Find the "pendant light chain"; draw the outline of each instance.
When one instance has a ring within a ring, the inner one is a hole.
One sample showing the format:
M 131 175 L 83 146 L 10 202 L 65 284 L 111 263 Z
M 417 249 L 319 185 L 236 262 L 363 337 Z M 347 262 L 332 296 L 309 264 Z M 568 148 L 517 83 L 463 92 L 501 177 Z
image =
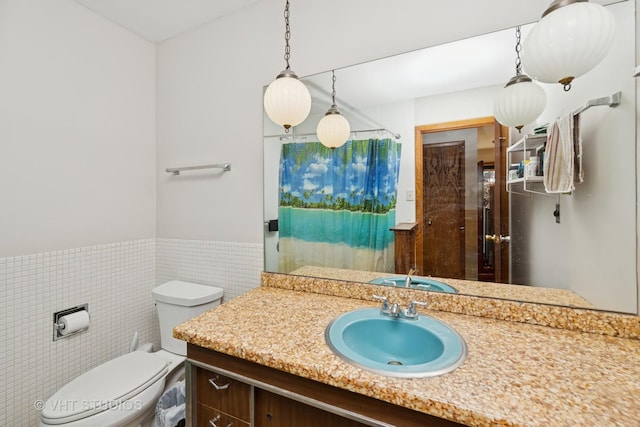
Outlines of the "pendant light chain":
M 291 128 L 300 124 L 308 117 L 311 109 L 311 96 L 307 87 L 299 80 L 297 75 L 290 67 L 290 5 L 289 0 L 287 0 L 284 12 L 285 28 L 285 46 L 284 57 L 286 64 L 286 68 L 277 75 L 275 80 L 271 82 L 265 91 L 263 102 L 266 114 L 273 122 L 283 127 L 287 134 Z
M 285 51 L 284 58 L 286 62 L 286 69 L 289 70 L 290 68 L 289 60 L 290 58 L 290 43 L 289 45 L 290 37 L 290 26 L 289 21 L 290 11 L 289 13 L 290 5 L 288 0 L 287 0 L 286 5 L 284 12 L 285 24 Z
M 335 72 L 336 71 L 332 70 L 332 103 L 335 107 L 336 103 L 335 100 L 336 96 L 336 92 L 335 87 L 336 79 Z
M 522 49 L 521 44 L 521 27 L 517 25 L 516 30 L 516 44 L 515 48 L 516 54 L 516 58 L 515 62 L 516 66 L 516 75 L 521 75 L 522 73 L 522 68 L 520 54 Z
M 350 125 L 347 119 L 340 112 L 336 104 L 336 77 L 335 70 L 331 70 L 332 76 L 332 89 L 331 94 L 332 100 L 332 104 L 325 114 L 318 123 L 316 129 L 316 133 L 320 142 L 325 146 L 332 150 L 345 144 L 349 138 L 350 134 Z

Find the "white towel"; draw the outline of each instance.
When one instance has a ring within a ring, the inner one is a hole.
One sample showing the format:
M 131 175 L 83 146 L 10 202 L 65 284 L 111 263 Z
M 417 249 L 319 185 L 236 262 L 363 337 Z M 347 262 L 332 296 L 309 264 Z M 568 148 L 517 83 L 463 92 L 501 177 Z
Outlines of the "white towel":
M 582 147 L 579 133 L 578 120 L 572 113 L 561 118 L 550 125 L 548 131 L 544 162 L 544 182 L 545 190 L 549 193 L 566 193 L 575 190 L 575 181 L 582 182 L 583 175 L 582 168 Z

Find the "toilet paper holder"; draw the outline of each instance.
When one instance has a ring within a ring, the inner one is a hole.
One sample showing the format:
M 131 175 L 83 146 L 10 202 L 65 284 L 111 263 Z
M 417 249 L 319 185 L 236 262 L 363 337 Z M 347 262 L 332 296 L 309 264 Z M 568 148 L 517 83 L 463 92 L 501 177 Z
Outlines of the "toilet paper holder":
M 66 338 L 81 332 L 88 330 L 88 326 L 85 328 L 63 335 L 62 332 L 64 328 L 64 324 L 61 323 L 61 318 L 67 315 L 82 311 L 86 311 L 88 315 L 88 303 L 80 305 L 53 313 L 53 341 L 56 341 L 62 338 Z

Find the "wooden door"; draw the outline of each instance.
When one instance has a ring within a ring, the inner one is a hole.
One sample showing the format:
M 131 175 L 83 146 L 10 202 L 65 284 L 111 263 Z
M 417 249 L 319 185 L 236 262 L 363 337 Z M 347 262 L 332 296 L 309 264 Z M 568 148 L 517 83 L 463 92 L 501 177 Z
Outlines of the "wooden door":
M 423 240 L 424 274 L 438 277 L 459 278 L 464 278 L 465 270 L 465 238 L 464 219 L 465 197 L 465 141 L 453 141 L 451 142 L 424 145 L 422 157 L 423 171 L 423 215 L 422 222 L 425 226 Z
M 491 126 L 494 130 L 493 134 L 494 150 L 493 162 L 495 170 L 495 179 L 492 205 L 494 206 L 492 223 L 495 235 L 500 236 L 506 234 L 508 229 L 509 219 L 507 196 L 505 184 L 506 178 L 506 173 L 504 161 L 508 144 L 508 128 L 502 126 L 492 117 L 483 117 L 479 118 L 418 126 L 415 129 L 416 222 L 418 223 L 416 234 L 416 262 L 419 275 L 435 275 L 425 267 L 425 253 L 428 249 L 425 240 L 429 227 L 425 212 L 425 196 L 423 192 L 425 188 L 424 182 L 423 135 L 430 133 Z M 495 274 L 494 280 L 498 282 L 509 283 L 509 243 L 502 240 L 499 244 L 495 244 L 494 256 Z M 480 243 L 477 243 L 473 252 L 465 255 L 474 262 Z M 473 240 L 480 239 L 480 236 L 475 236 L 477 227 L 470 227 L 465 233 L 474 233 Z M 464 278 L 474 280 L 478 279 L 477 275 Z M 472 240 L 468 234 L 466 241 Z M 467 171 L 471 173 L 475 175 L 475 171 Z M 494 245 L 492 240 L 488 245 Z M 451 241 L 446 245 L 453 245 Z M 456 242 L 455 247 L 459 247 Z M 464 254 L 461 259 L 465 259 Z
M 487 235 L 494 234 L 495 193 L 496 189 L 495 184 L 495 173 L 493 181 L 485 179 L 485 175 L 489 172 L 494 170 L 493 162 L 489 165 L 484 163 L 484 161 L 479 161 L 477 167 L 477 175 L 476 179 L 478 184 L 477 197 L 477 218 L 478 229 L 477 233 L 478 243 L 478 281 L 484 281 L 495 282 L 495 246 L 494 241 L 486 238 Z
M 495 282 L 502 283 L 509 283 L 509 241 L 501 241 L 502 236 L 508 234 L 509 226 L 509 215 L 508 198 L 506 190 L 506 149 L 508 145 L 508 140 L 506 136 L 509 129 L 494 121 L 494 155 L 495 159 L 494 164 L 495 171 L 494 198 L 493 202 L 494 214 L 494 228 L 495 236 L 500 237 L 494 245 L 495 261 Z

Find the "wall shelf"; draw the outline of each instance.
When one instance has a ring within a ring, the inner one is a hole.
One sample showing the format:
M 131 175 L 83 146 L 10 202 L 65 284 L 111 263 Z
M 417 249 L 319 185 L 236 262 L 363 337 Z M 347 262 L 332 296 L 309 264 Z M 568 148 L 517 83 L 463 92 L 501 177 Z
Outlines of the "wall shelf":
M 546 133 L 544 134 L 528 134 L 507 148 L 506 165 L 506 170 L 509 171 L 510 165 L 528 161 L 533 154 L 539 156 L 540 152 L 544 149 L 547 139 Z M 547 196 L 551 195 L 544 190 L 544 177 L 540 175 L 532 176 L 527 176 L 526 171 L 522 177 L 511 179 L 507 176 L 506 186 L 509 193 L 526 195 L 530 193 L 542 194 Z

